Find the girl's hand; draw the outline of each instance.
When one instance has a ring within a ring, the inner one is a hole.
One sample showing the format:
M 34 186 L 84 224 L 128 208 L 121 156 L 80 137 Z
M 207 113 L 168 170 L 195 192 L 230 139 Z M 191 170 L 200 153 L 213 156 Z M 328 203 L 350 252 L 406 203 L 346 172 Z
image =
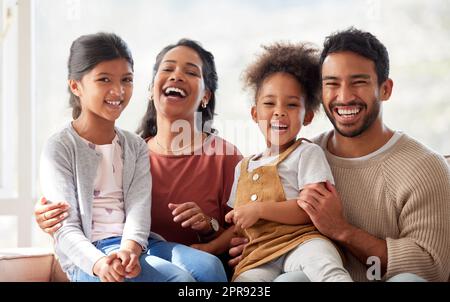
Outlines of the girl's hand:
M 68 217 L 69 204 L 65 202 L 51 203 L 48 202 L 44 196 L 36 203 L 34 211 L 35 218 L 37 223 L 42 230 L 52 235 L 61 227 L 61 222 Z
M 225 216 L 225 220 L 230 223 L 232 220 L 237 228 L 245 229 L 250 227 L 254 225 L 260 218 L 260 210 L 258 202 L 252 202 L 234 209 Z
M 174 217 L 173 221 L 181 224 L 182 227 L 185 228 L 189 227 L 201 234 L 206 234 L 211 232 L 210 220 L 208 216 L 204 214 L 200 207 L 194 202 L 187 202 L 179 204 L 169 203 L 168 206 L 171 211 L 172 209 L 172 214 Z
M 141 266 L 138 260 L 135 265 L 133 267 L 127 266 L 126 271 L 126 278 L 134 278 L 138 276 L 141 272 Z
M 124 282 L 124 277 L 117 272 L 117 268 L 121 266 L 121 261 L 117 257 L 117 253 L 111 253 L 111 254 L 101 258 L 94 264 L 93 271 L 95 275 L 99 277 L 102 282 Z
M 127 278 L 132 278 L 136 277 L 140 274 L 141 270 L 141 267 L 139 261 L 139 256 L 135 253 L 133 251 L 127 250 L 121 250 L 117 253 L 117 257 L 121 262 L 121 266 L 116 269 L 117 272 L 123 276 Z

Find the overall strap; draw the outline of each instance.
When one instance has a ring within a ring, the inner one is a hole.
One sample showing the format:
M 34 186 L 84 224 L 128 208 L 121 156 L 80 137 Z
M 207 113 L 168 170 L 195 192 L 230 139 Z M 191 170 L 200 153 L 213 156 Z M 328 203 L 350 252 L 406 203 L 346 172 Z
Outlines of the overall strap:
M 276 166 L 289 156 L 301 143 L 303 140 L 307 140 L 303 138 L 301 138 L 299 139 L 287 149 L 278 156 L 278 159 L 272 164 Z
M 242 160 L 240 170 L 240 175 L 243 176 L 244 176 L 248 174 L 248 168 L 249 162 L 251 158 L 251 155 L 250 157 L 246 157 Z

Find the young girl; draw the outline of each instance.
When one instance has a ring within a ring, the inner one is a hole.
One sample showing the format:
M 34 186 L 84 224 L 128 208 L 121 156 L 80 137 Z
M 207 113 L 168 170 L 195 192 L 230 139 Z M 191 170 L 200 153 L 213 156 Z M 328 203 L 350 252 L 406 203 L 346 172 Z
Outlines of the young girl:
M 159 256 L 169 254 L 182 255 L 198 261 L 204 258 L 212 273 L 199 281 L 223 281 L 227 279 L 219 260 L 209 262 L 209 254 L 178 244 L 165 242 L 156 234 L 150 234 L 151 180 L 147 144 L 136 135 L 115 127 L 115 122 L 130 100 L 133 88 L 133 59 L 125 42 L 114 34 L 99 33 L 80 37 L 73 42 L 68 63 L 70 100 L 74 120 L 61 131 L 50 138 L 44 148 L 41 163 L 41 181 L 43 194 L 50 200 L 63 200 L 69 202 L 70 210 L 61 227 L 54 233 L 56 248 L 63 269 L 72 281 L 122 281 L 126 278 L 132 281 L 196 281 L 189 273 L 189 267 L 182 268 Z
M 303 271 L 311 281 L 351 281 L 349 274 L 343 267 L 339 253 L 331 241 L 320 234 L 312 224 L 308 216 L 296 203 L 300 191 L 308 186 L 323 186 L 327 181 L 334 183 L 331 171 L 321 148 L 303 139 L 296 139 L 301 127 L 310 123 L 320 102 L 318 96 L 320 81 L 317 51 L 306 44 L 293 45 L 289 44 L 275 44 L 264 48 L 265 52 L 246 70 L 245 83 L 255 91 L 255 104 L 251 110 L 252 118 L 258 125 L 266 140 L 267 148 L 262 153 L 246 158 L 236 167 L 235 180 L 229 202 L 234 209 L 226 215 L 226 220 L 233 223 L 249 241 L 242 254 L 242 259 L 237 266 L 233 277 L 234 281 L 273 281 L 280 275 L 286 272 Z
M 216 93 L 218 82 L 214 56 L 199 43 L 189 39 L 181 39 L 175 43 L 166 46 L 158 54 L 154 64 L 147 109 L 137 133 L 146 140 L 149 149 L 152 179 L 152 230 L 161 235 L 167 240 L 188 245 L 218 256 L 224 261 L 228 260 L 227 245 L 220 250 L 216 250 L 207 243 L 215 238 L 229 226 L 224 220 L 224 216 L 230 209 L 227 205 L 233 181 L 235 167 L 242 157 L 236 147 L 212 132 L 208 125 L 212 124 L 215 115 Z M 210 275 L 215 264 L 216 257 L 203 257 L 199 261 L 184 252 L 182 256 L 174 255 L 169 248 L 166 257 L 172 257 L 172 261 L 187 268 L 197 280 L 203 280 L 201 276 Z M 59 227 L 60 222 L 65 219 L 62 215 L 66 210 L 63 206 L 45 204 L 38 201 L 35 212 L 36 220 L 41 228 L 49 233 L 55 232 Z M 177 123 L 182 126 L 183 131 L 178 131 Z M 186 139 L 177 140 L 180 134 Z M 182 90 L 185 96 L 179 95 Z M 204 264 L 209 260 L 212 264 Z

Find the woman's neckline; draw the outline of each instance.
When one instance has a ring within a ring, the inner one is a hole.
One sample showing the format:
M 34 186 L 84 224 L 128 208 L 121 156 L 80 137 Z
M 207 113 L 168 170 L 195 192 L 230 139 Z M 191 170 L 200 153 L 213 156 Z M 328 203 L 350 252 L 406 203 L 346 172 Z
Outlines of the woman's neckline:
M 179 154 L 166 154 L 153 150 L 149 147 L 149 151 L 150 151 L 152 155 L 154 155 L 162 157 L 189 157 L 193 155 L 199 155 L 204 154 L 203 149 L 202 152 L 197 152 L 201 149 L 207 148 L 206 147 L 208 143 L 209 144 L 212 139 L 215 135 L 211 133 L 203 132 L 204 133 L 201 133 L 206 135 L 206 137 L 202 138 L 202 144 L 200 144 L 193 150 L 188 153 L 185 151 Z M 149 141 L 155 137 L 150 137 L 146 139 L 147 144 L 148 146 Z M 155 140 L 155 144 L 157 144 L 156 139 Z

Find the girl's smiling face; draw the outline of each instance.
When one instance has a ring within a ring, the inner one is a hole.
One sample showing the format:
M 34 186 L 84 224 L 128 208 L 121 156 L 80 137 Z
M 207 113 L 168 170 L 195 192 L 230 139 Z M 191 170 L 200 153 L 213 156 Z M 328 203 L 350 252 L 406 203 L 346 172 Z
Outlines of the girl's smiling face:
M 155 77 L 153 87 L 153 97 L 157 112 L 172 121 L 177 120 L 193 120 L 194 114 L 200 106 L 200 102 L 208 102 L 210 97 L 210 93 L 205 87 L 202 69 L 203 63 L 200 57 L 196 51 L 186 46 L 179 46 L 172 49 L 165 54 L 160 64 Z
M 127 60 L 121 58 L 108 61 L 104 61 L 99 63 L 91 70 L 82 77 L 80 81 L 74 80 L 69 80 L 69 86 L 73 93 L 80 98 L 81 108 L 81 115 L 88 115 L 108 121 L 113 122 L 117 119 L 128 104 L 132 95 L 133 89 L 133 74 L 132 69 Z
M 305 112 L 305 103 L 303 90 L 300 84 L 295 77 L 287 73 L 277 72 L 267 77 L 263 82 L 257 94 L 256 105 L 252 107 L 252 117 L 254 121 L 258 123 L 259 127 L 266 139 L 267 147 L 278 147 L 280 153 L 282 152 L 295 142 L 297 135 L 301 129 L 302 125 L 306 125 L 310 123 L 314 115 L 312 111 Z

